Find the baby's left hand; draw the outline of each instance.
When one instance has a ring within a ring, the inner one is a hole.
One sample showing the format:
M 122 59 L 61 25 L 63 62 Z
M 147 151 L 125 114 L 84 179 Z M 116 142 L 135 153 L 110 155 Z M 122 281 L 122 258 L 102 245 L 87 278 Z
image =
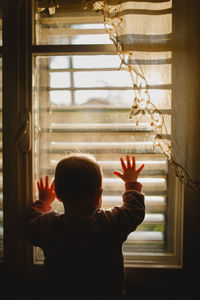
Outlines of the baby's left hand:
M 45 184 L 44 186 L 43 180 L 44 179 L 40 178 L 40 181 L 37 182 L 37 186 L 39 191 L 39 200 L 46 203 L 50 204 L 55 200 L 56 194 L 54 189 L 55 185 L 55 181 L 54 180 L 50 186 L 49 185 L 49 177 L 47 176 L 46 175 Z

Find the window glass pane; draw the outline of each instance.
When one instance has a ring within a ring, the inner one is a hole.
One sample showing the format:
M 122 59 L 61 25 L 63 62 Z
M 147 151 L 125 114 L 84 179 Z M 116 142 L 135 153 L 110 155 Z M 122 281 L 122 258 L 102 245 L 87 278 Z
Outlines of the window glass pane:
M 118 68 L 121 62 L 119 56 L 115 55 L 98 55 L 98 60 L 96 55 L 92 55 L 88 56 L 86 55 L 78 56 L 76 55 L 72 57 L 73 64 L 73 68 L 77 69 L 81 68 L 86 69 L 89 67 L 90 69 L 97 68 L 114 68 L 114 69 Z
M 113 175 L 113 170 L 120 169 L 119 157 L 128 154 L 135 154 L 138 165 L 145 163 L 146 166 L 140 178 L 146 197 L 146 214 L 145 219 L 134 234 L 130 234 L 127 241 L 124 245 L 124 252 L 135 251 L 163 251 L 166 246 L 165 236 L 166 232 L 167 198 L 167 187 L 168 165 L 166 160 L 158 149 L 153 151 L 154 133 L 144 117 L 137 127 L 134 121 L 128 119 L 134 94 L 128 73 L 124 71 L 116 71 L 117 56 L 108 56 L 111 61 L 108 65 L 109 70 L 101 70 L 105 67 L 97 65 L 103 56 L 86 55 L 87 64 L 83 61 L 83 56 L 64 56 L 58 59 L 58 67 L 57 69 L 55 56 L 47 57 L 37 56 L 36 61 L 36 80 L 34 104 L 35 108 L 35 126 L 36 130 L 35 147 L 35 178 L 37 179 L 47 174 L 53 179 L 55 166 L 62 157 L 74 151 L 88 152 L 94 154 L 97 160 L 101 164 L 104 176 L 103 183 L 103 207 L 108 208 L 121 203 L 121 195 L 123 191 L 123 183 Z M 161 76 L 159 88 L 153 87 L 150 91 L 154 102 L 163 112 L 169 132 L 171 119 L 171 93 L 168 79 L 161 74 L 166 71 L 165 64 L 156 70 Z M 63 210 L 62 204 L 55 200 L 54 209 Z M 42 259 L 40 249 L 36 249 L 36 261 Z M 66 67 L 57 71 L 62 60 L 66 62 Z M 77 72 L 77 68 L 83 69 Z M 35 192 L 37 199 L 37 190 Z M 67 68 L 71 69 L 66 72 Z
M 70 57 L 64 56 L 54 56 L 56 57 L 52 57 L 52 59 L 50 61 L 50 69 L 65 69 L 70 67 L 69 58 Z
M 66 72 L 53 72 L 55 73 L 50 72 L 50 86 L 48 87 L 53 88 L 65 88 L 70 87 L 70 74 Z
M 66 90 L 63 91 L 61 91 L 54 90 L 49 92 L 49 106 L 67 106 L 71 105 L 71 92 Z
M 78 35 L 74 37 L 71 38 L 71 44 L 78 44 L 82 45 L 85 44 L 112 44 L 112 41 L 108 38 L 107 34 L 103 33 L 105 34 L 86 34 Z
M 75 103 L 78 105 L 102 105 L 123 106 L 130 107 L 132 103 L 133 90 L 107 90 L 109 89 L 102 90 L 94 89 L 96 90 L 91 90 L 85 89 L 87 90 L 76 90 L 75 93 Z
M 92 23 L 88 24 L 73 24 L 72 23 L 71 28 L 78 29 L 104 29 L 104 24 L 102 23 Z
M 131 87 L 131 79 L 128 72 L 124 71 L 100 71 L 102 72 L 94 71 L 86 71 L 84 72 L 74 72 L 74 83 L 75 87 Z
M 103 17 L 99 14 L 92 12 L 89 13 L 82 9 L 81 4 L 77 7 L 70 7 L 70 3 L 66 9 L 63 4 L 57 11 L 55 15 L 49 15 L 47 11 L 39 13 L 36 7 L 35 10 L 35 43 L 39 45 L 46 44 L 113 44 L 109 37 L 104 27 L 103 21 Z

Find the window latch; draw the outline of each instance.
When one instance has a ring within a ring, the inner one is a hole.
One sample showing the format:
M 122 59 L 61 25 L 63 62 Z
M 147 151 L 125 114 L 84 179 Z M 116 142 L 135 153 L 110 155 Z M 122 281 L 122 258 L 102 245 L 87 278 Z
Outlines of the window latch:
M 30 112 L 26 112 L 26 111 L 22 113 L 20 119 L 20 125 L 14 140 L 16 145 L 18 145 L 20 150 L 23 152 L 29 152 L 31 149 L 31 116 Z

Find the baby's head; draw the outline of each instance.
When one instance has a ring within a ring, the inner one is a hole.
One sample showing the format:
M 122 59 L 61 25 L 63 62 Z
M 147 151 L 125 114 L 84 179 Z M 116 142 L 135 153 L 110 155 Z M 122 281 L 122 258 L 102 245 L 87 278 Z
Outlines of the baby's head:
M 70 207 L 71 206 L 80 206 L 84 205 L 93 208 L 100 207 L 101 204 L 100 201 L 102 190 L 102 171 L 100 165 L 98 164 L 93 156 L 86 154 L 75 153 L 77 154 L 71 154 L 64 158 L 57 164 L 55 172 L 55 189 L 57 197 L 63 202 L 64 206 Z

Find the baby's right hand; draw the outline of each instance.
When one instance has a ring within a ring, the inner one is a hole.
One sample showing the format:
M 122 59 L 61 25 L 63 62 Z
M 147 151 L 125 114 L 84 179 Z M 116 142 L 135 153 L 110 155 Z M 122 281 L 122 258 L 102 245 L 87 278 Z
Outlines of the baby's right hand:
M 128 155 L 126 156 L 127 160 L 127 166 L 125 163 L 123 159 L 124 158 L 120 158 L 122 169 L 123 173 L 116 171 L 113 172 L 113 174 L 114 174 L 122 179 L 125 183 L 128 182 L 136 182 L 139 174 L 142 170 L 144 168 L 144 164 L 142 164 L 136 171 L 136 167 L 135 158 L 136 157 L 132 156 L 132 164 L 131 164 L 129 156 Z

